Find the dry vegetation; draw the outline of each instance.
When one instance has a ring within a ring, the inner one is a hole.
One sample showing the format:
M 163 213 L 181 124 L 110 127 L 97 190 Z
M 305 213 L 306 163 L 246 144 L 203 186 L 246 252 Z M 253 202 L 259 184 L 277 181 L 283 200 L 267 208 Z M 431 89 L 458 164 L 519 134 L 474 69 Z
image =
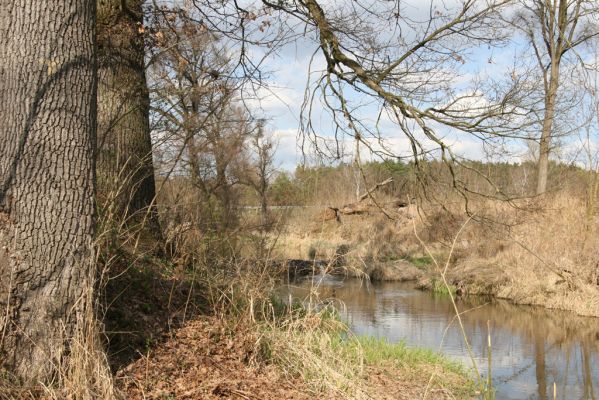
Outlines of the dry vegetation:
M 582 315 L 599 316 L 599 295 L 598 288 L 599 258 L 594 250 L 597 246 L 597 216 L 589 211 L 589 201 L 585 192 L 584 171 L 556 166 L 553 174 L 569 183 L 541 197 L 526 197 L 507 201 L 497 197 L 469 196 L 467 204 L 461 195 L 441 186 L 430 189 L 429 198 L 422 197 L 406 207 L 384 209 L 388 216 L 369 199 L 363 202 L 365 211 L 355 215 L 341 215 L 340 222 L 326 217 L 322 208 L 296 209 L 288 215 L 289 220 L 277 242 L 276 253 L 281 258 L 323 260 L 333 270 L 351 275 L 365 273 L 373 280 L 418 280 L 421 288 L 436 289 L 441 278 L 432 258 L 444 264 L 457 233 L 468 220 L 455 243 L 447 274 L 448 280 L 460 294 L 489 294 L 521 303 L 570 310 Z M 409 193 L 414 193 L 414 185 L 402 190 L 392 188 L 376 195 L 376 203 L 383 206 L 398 198 L 410 200 Z M 518 176 L 526 166 L 512 167 L 509 175 L 503 176 L 505 189 L 514 191 L 513 185 L 521 183 Z M 342 199 L 333 199 L 329 206 L 352 202 L 351 182 L 345 190 L 336 192 Z M 485 181 L 480 181 L 480 187 L 484 188 Z M 476 178 L 470 175 L 471 185 Z M 318 203 L 320 198 L 317 194 L 314 201 Z
M 522 303 L 565 309 L 599 317 L 599 266 L 596 206 L 599 184 L 591 133 L 598 116 L 596 66 L 561 56 L 596 37 L 596 1 L 560 1 L 560 9 L 538 0 L 517 5 L 508 0 L 468 1 L 449 7 L 430 6 L 428 21 L 408 15 L 399 2 L 334 3 L 314 0 L 269 2 L 91 0 L 40 2 L 2 2 L 0 65 L 0 113 L 4 129 L 0 130 L 0 306 L 0 398 L 61 399 L 357 398 L 468 398 L 476 394 L 470 372 L 437 354 L 369 338 L 355 337 L 326 298 L 310 298 L 311 307 L 281 300 L 277 289 L 287 278 L 319 270 L 366 279 L 418 281 L 419 287 L 456 294 L 488 294 Z M 299 166 L 293 174 L 275 170 L 276 140 L 258 104 L 281 86 L 267 69 L 282 65 L 288 44 L 301 54 L 314 46 L 298 121 L 306 149 L 319 160 L 335 157 L 333 165 Z M 446 129 L 474 137 L 500 152 L 505 140 L 539 144 L 538 161 L 516 165 L 471 162 L 460 159 L 445 141 Z M 462 81 L 478 48 L 509 49 L 514 26 L 531 38 L 536 56 L 493 76 Z M 564 130 L 572 132 L 587 128 L 587 170 L 548 162 Z M 379 123 L 391 122 L 410 146 L 409 159 L 389 151 Z M 583 105 L 586 122 L 570 131 L 568 113 Z M 561 61 L 574 83 L 563 92 L 581 92 L 559 97 Z M 330 117 L 325 133 L 315 120 L 324 108 Z M 547 47 L 546 55 L 534 43 L 540 32 Z M 375 155 L 389 159 L 362 164 L 361 159 Z M 479 391 L 492 393 L 478 375 Z M 558 15 L 556 30 L 545 28 Z M 344 147 L 355 141 L 353 154 Z
M 101 334 L 91 312 L 86 338 L 76 337 L 75 354 L 55 383 L 41 388 L 24 388 L 3 380 L 0 399 L 87 399 L 104 398 L 151 399 L 274 398 L 297 399 L 321 398 L 342 399 L 410 399 L 424 396 L 430 399 L 468 398 L 475 392 L 468 371 L 436 354 L 353 336 L 329 306 L 326 298 L 315 297 L 312 302 L 321 305 L 311 310 L 281 302 L 276 291 L 285 274 L 276 249 L 280 244 L 274 232 L 268 233 L 261 229 L 261 216 L 257 213 L 240 214 L 232 230 L 200 230 L 195 222 L 215 211 L 212 203 L 201 209 L 193 202 L 194 188 L 175 181 L 176 204 L 168 195 L 161 198 L 163 221 L 177 221 L 176 209 L 168 205 L 180 205 L 178 212 L 185 214 L 187 223 L 170 223 L 164 243 L 157 241 L 136 225 L 116 224 L 114 215 L 105 212 L 101 219 L 102 233 L 98 235 L 101 298 L 98 306 L 105 330 Z M 291 221 L 283 215 L 270 215 L 276 226 L 288 226 Z M 108 346 L 108 360 L 97 350 Z
M 451 398 L 452 393 L 472 393 L 467 372 L 437 356 L 417 357 L 400 365 L 401 358 L 393 355 L 367 358 L 364 352 L 373 344 L 363 344 L 351 335 L 329 307 L 311 311 L 281 303 L 276 294 L 280 273 L 272 264 L 256 258 L 256 254 L 268 254 L 269 248 L 260 248 L 265 242 L 248 234 L 234 242 L 242 252 L 228 257 L 221 253 L 218 266 L 201 263 L 202 242 L 191 242 L 196 236 L 190 235 L 177 252 L 184 264 L 168 269 L 154 257 L 129 264 L 124 280 L 129 284 L 126 299 L 116 300 L 108 307 L 107 320 L 109 330 L 122 332 L 111 336 L 112 362 L 117 371 L 116 384 L 122 396 L 133 399 L 154 398 L 199 399 L 222 398 L 283 398 L 296 399 L 319 398 L 407 398 L 430 390 L 430 398 Z M 183 249 L 196 249 L 194 254 L 182 256 Z M 232 246 L 231 236 L 221 240 Z M 138 268 L 143 268 L 143 278 L 134 278 L 141 273 Z M 315 302 L 325 304 L 323 300 L 315 298 Z M 394 346 L 378 344 L 384 348 Z
M 79 352 L 55 384 L 42 388 L 18 388 L 5 378 L 3 398 L 107 398 L 111 397 L 168 399 L 241 398 L 432 398 L 468 398 L 475 392 L 469 372 L 437 355 L 352 335 L 330 307 L 307 309 L 279 301 L 276 289 L 289 271 L 284 261 L 292 259 L 327 268 L 329 272 L 377 280 L 410 280 L 429 290 L 446 290 L 433 260 L 443 264 L 453 248 L 446 277 L 457 294 L 489 294 L 518 302 L 571 310 L 583 315 L 599 315 L 599 298 L 597 294 L 596 217 L 590 218 L 583 198 L 574 186 L 539 197 L 508 202 L 494 198 L 472 198 L 468 203 L 469 218 L 462 197 L 455 192 L 437 189 L 429 198 L 405 195 L 419 192 L 406 168 L 379 171 L 380 164 L 372 164 L 367 171 L 370 183 L 394 174 L 394 183 L 360 203 L 359 212 L 336 219 L 327 214 L 325 205 L 336 207 L 353 202 L 353 185 L 337 176 L 344 168 L 303 170 L 285 183 L 294 202 L 313 207 L 270 210 L 266 228 L 260 211 L 242 209 L 225 229 L 204 221 L 219 221 L 219 201 L 197 204 L 197 189 L 179 177 L 163 183 L 167 189 L 159 193 L 159 212 L 165 229 L 163 242 L 147 235 L 144 230 L 130 224 L 117 224 L 110 212 L 102 215 L 98 240 L 101 286 L 100 308 L 105 330 L 102 336 L 90 322 L 87 339 L 72 347 Z M 256 198 L 241 190 L 234 190 L 235 202 L 251 204 Z M 337 183 L 336 198 L 320 195 L 330 179 Z M 98 348 L 107 344 L 109 372 Z M 272 186 L 269 193 L 271 202 L 276 204 L 277 186 Z M 397 199 L 404 196 L 408 206 L 397 207 Z M 320 305 L 329 304 L 325 297 L 312 299 Z M 376 204 L 385 206 L 386 216 Z M 91 376 L 97 381 L 82 383 Z
M 518 210 L 497 202 L 487 201 L 479 205 L 480 214 L 513 226 L 490 226 L 475 223 L 466 228 L 457 248 L 457 255 L 450 273 L 450 279 L 457 286 L 463 286 L 472 294 L 488 293 L 496 296 L 513 300 L 519 303 L 541 305 L 551 308 L 570 310 L 582 315 L 599 316 L 599 294 L 597 290 L 599 259 L 595 250 L 597 244 L 597 220 L 595 216 L 589 220 L 585 213 L 585 203 L 571 194 L 562 192 L 551 195 L 528 204 L 523 204 L 524 210 Z M 525 210 L 532 206 L 537 209 L 533 212 Z

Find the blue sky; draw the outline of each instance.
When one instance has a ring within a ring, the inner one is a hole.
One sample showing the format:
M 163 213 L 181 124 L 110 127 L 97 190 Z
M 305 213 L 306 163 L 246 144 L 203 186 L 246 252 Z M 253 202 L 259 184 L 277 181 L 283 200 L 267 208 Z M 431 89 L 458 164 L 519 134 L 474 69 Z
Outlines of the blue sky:
M 282 169 L 293 170 L 297 164 L 304 160 L 299 146 L 302 142 L 300 132 L 300 113 L 309 76 L 310 61 L 312 70 L 312 83 L 325 66 L 323 57 L 317 50 L 316 39 L 309 34 L 279 49 L 264 61 L 263 69 L 269 72 L 268 79 L 269 88 L 260 90 L 258 99 L 252 99 L 247 102 L 258 115 L 269 120 L 268 128 L 279 143 L 275 164 Z M 467 91 L 471 81 L 477 78 L 483 81 L 509 81 L 511 72 L 521 67 L 519 63 L 533 56 L 523 37 L 515 34 L 508 45 L 495 47 L 474 45 L 466 51 L 459 52 L 464 61 L 463 65 L 457 65 L 456 75 L 452 77 L 458 90 Z M 456 155 L 472 159 L 508 160 L 514 162 L 531 157 L 527 144 L 522 141 L 512 141 L 507 144 L 509 155 L 493 156 L 483 145 L 481 141 L 471 135 L 452 130 L 438 124 L 432 124 L 435 131 L 449 145 Z M 409 155 L 409 141 L 393 121 L 383 118 L 378 127 L 385 140 L 385 145 L 396 155 Z M 335 127 L 322 102 L 316 99 L 311 121 L 320 135 L 331 138 Z M 425 21 L 428 17 L 430 1 L 402 1 L 404 17 Z M 365 102 L 355 114 L 363 122 L 371 127 L 375 125 L 378 108 Z M 566 140 L 566 145 L 560 156 L 567 158 L 579 144 L 575 137 Z M 439 7 L 450 8 L 460 3 L 460 0 L 431 0 Z M 321 0 L 320 4 L 333 10 L 335 4 L 344 5 L 344 0 Z M 349 140 L 344 144 L 346 161 L 352 158 L 353 141 Z M 347 98 L 356 103 L 366 100 L 359 93 L 347 93 Z M 265 49 L 253 48 L 253 53 L 258 60 L 264 53 Z M 371 157 L 364 148 L 362 152 L 362 161 Z M 482 93 L 479 100 L 484 102 L 488 93 Z M 384 3 L 366 0 L 375 5 Z
M 308 67 L 316 46 L 308 42 L 291 50 L 286 50 L 268 62 L 267 66 L 272 69 L 271 87 L 261 93 L 262 97 L 260 101 L 253 102 L 253 106 L 259 104 L 261 111 L 269 121 L 268 128 L 278 140 L 277 164 L 284 169 L 293 170 L 297 164 L 303 160 L 298 141 L 301 141 L 300 130 L 300 113 L 308 78 Z M 519 49 L 510 47 L 491 51 L 485 48 L 479 48 L 472 55 L 472 61 L 465 66 L 465 81 L 479 73 L 490 73 L 503 74 L 510 66 L 508 62 Z M 470 158 L 480 159 L 484 157 L 483 147 L 479 140 L 468 135 L 451 132 L 441 126 L 436 128 L 447 138 L 447 142 L 458 155 Z M 409 150 L 409 142 L 405 136 L 392 121 L 386 121 L 381 124 L 381 130 L 385 132 L 385 136 L 390 147 L 396 150 L 399 155 Z M 324 135 L 331 135 L 334 129 L 332 121 L 321 102 L 315 102 L 316 106 L 312 121 Z M 368 119 L 373 123 L 377 115 L 377 108 L 367 106 L 363 111 L 363 119 Z M 320 53 L 313 62 L 313 69 L 322 70 L 325 62 Z M 347 141 L 347 157 L 351 157 L 353 141 Z M 312 75 L 318 75 L 317 70 Z M 369 156 L 363 153 L 363 158 Z

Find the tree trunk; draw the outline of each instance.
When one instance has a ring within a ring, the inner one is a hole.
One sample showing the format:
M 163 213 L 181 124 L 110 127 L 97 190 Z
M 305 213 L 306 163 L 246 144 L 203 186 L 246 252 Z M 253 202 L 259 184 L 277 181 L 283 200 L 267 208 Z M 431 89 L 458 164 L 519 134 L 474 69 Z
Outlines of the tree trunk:
M 93 284 L 94 170 L 94 151 L 96 127 L 96 89 L 95 0 L 55 0 L 46 2 L 26 0 L 0 0 L 0 310 L 0 363 L 24 383 L 50 382 L 58 364 L 69 354 L 69 340 L 74 333 L 77 319 L 81 316 L 84 290 Z
M 267 229 L 268 227 L 268 208 L 266 191 L 262 191 L 260 194 L 261 202 L 261 221 L 262 229 Z
M 215 153 L 216 181 L 215 183 L 216 187 L 215 194 L 219 202 L 220 209 L 217 217 L 219 220 L 219 232 L 222 233 L 228 232 L 231 227 L 235 225 L 236 221 L 236 216 L 233 207 L 231 188 L 227 179 L 227 172 L 228 160 L 226 160 L 227 155 L 222 154 L 221 150 L 216 150 Z
M 145 220 L 152 231 L 158 232 L 159 228 L 154 199 L 156 194 L 149 121 L 150 102 L 145 73 L 142 0 L 98 0 L 98 61 L 99 65 L 98 102 L 98 197 L 103 209 L 113 205 L 113 217 L 119 219 L 131 217 L 137 222 Z
M 559 81 L 559 66 L 558 61 L 553 61 L 550 73 L 550 80 L 548 92 L 545 95 L 545 111 L 540 141 L 538 168 L 537 195 L 545 193 L 547 186 L 549 161 L 549 157 L 551 149 L 551 143 L 556 101 Z

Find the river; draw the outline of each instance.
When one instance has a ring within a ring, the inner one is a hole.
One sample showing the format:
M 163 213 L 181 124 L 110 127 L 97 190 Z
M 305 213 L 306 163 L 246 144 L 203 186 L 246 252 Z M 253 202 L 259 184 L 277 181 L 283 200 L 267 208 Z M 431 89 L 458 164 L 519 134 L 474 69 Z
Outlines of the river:
M 579 317 L 563 311 L 549 310 L 541 307 L 519 306 L 506 301 L 476 297 L 459 298 L 457 303 L 476 363 L 482 375 L 487 376 L 488 354 L 487 345 L 489 325 L 491 337 L 491 361 L 492 378 L 497 400 L 553 399 L 554 382 L 558 399 L 596 399 L 595 388 L 599 387 L 599 318 Z M 387 338 L 391 342 L 403 341 L 408 345 L 436 350 L 468 366 L 472 365 L 449 297 L 416 290 L 413 283 L 388 282 L 374 283 L 325 275 L 303 280 L 289 285 L 286 291 L 295 298 L 303 299 L 308 295 L 310 287 L 316 287 L 320 298 L 334 299 L 342 317 L 356 334 Z

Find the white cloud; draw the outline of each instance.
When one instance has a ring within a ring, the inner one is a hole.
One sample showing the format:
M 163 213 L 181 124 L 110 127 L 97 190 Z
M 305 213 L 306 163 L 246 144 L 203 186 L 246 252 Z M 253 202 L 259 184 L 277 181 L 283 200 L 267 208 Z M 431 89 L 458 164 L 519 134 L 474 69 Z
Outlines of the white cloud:
M 275 167 L 284 170 L 293 171 L 298 163 L 301 161 L 301 153 L 298 148 L 297 141 L 298 129 L 289 128 L 291 129 L 275 130 L 272 133 L 273 138 L 277 144 L 275 162 Z

